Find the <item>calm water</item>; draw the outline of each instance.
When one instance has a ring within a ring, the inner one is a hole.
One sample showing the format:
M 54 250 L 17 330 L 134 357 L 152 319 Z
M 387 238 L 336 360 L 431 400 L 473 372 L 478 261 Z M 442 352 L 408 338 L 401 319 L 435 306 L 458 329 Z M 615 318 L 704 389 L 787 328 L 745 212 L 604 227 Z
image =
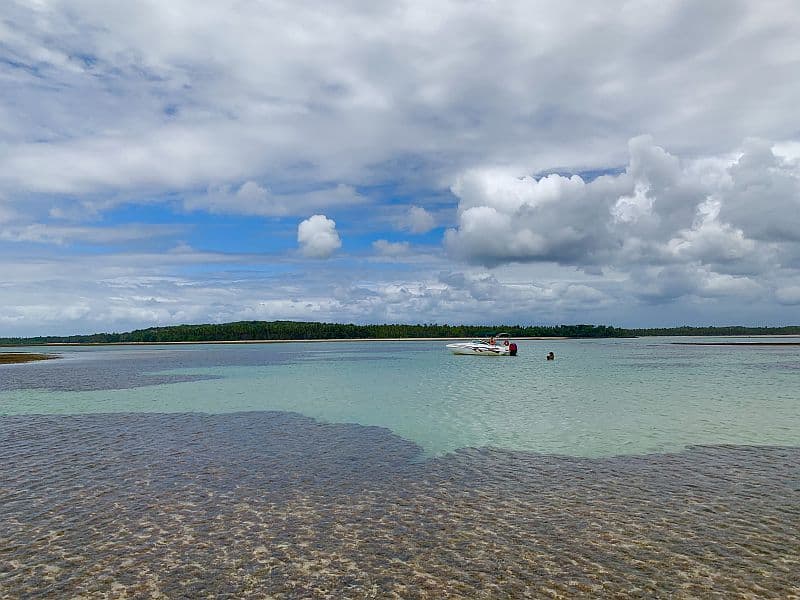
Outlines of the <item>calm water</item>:
M 381 426 L 420 446 L 428 457 L 467 447 L 491 447 L 588 457 L 673 451 L 695 444 L 747 444 L 800 445 L 800 346 L 729 347 L 677 346 L 669 338 L 627 340 L 541 341 L 520 342 L 520 356 L 495 360 L 450 355 L 442 342 L 342 343 L 84 348 L 53 348 L 63 359 L 30 365 L 0 367 L 0 415 L 147 412 L 200 412 L 212 414 L 266 410 L 292 411 L 325 422 Z M 549 363 L 542 358 L 552 348 L 558 359 Z
M 276 597 L 280 598 L 603 597 L 793 597 L 800 591 L 800 347 L 708 347 L 671 345 L 672 339 L 521 342 L 518 358 L 452 357 L 439 342 L 166 346 L 162 347 L 54 348 L 61 360 L 0 367 L 0 597 Z M 548 350 L 556 352 L 556 362 L 543 360 Z

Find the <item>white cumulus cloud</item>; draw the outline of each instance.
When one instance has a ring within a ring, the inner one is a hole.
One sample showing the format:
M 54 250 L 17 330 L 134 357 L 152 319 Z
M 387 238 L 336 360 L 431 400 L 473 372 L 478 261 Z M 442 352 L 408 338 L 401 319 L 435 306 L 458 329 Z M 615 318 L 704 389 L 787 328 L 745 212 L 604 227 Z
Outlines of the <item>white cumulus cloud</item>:
M 401 227 L 406 230 L 416 234 L 426 233 L 435 227 L 436 223 L 434 216 L 427 210 L 421 206 L 411 205 L 408 210 L 401 220 Z
M 747 297 L 770 287 L 768 283 L 782 268 L 781 277 L 797 278 L 800 235 L 800 167 L 797 162 L 778 155 L 770 143 L 747 141 L 736 155 L 682 159 L 659 146 L 647 135 L 629 140 L 629 159 L 625 171 L 589 179 L 556 174 L 534 177 L 496 169 L 473 169 L 463 173 L 451 188 L 459 200 L 457 227 L 447 230 L 444 244 L 453 257 L 490 267 L 510 263 L 549 262 L 586 269 L 615 269 L 640 282 L 643 295 L 652 298 L 674 298 L 682 295 Z
M 297 238 L 301 252 L 305 257 L 322 259 L 330 257 L 341 245 L 341 240 L 336 229 L 336 224 L 334 220 L 328 218 L 324 215 L 317 214 L 301 222 L 298 227 Z

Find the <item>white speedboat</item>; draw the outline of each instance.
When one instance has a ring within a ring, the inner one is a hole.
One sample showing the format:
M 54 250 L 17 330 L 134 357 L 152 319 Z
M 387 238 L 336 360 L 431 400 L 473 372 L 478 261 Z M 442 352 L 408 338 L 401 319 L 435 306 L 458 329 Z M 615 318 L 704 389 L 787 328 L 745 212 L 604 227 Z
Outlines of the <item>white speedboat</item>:
M 509 335 L 505 333 L 494 335 L 490 340 L 480 339 L 473 340 L 469 342 L 460 342 L 448 344 L 446 346 L 453 354 L 462 355 L 493 356 L 516 356 L 517 352 L 517 345 L 510 341 Z

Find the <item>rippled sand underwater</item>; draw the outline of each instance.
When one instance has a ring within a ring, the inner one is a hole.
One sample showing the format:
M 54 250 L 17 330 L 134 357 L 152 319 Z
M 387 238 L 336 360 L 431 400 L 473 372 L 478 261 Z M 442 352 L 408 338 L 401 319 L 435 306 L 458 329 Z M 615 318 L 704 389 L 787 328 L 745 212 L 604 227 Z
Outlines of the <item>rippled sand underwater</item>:
M 107 414 L 72 416 L 21 416 L 0 418 L 0 598 L 226 598 L 535 598 L 620 597 L 643 598 L 792 598 L 800 595 L 800 448 L 725 446 L 694 447 L 679 453 L 614 458 L 586 459 L 487 449 L 461 451 L 435 459 L 423 459 L 419 448 L 381 428 L 320 423 L 291 413 L 256 412 L 221 415 L 179 414 Z

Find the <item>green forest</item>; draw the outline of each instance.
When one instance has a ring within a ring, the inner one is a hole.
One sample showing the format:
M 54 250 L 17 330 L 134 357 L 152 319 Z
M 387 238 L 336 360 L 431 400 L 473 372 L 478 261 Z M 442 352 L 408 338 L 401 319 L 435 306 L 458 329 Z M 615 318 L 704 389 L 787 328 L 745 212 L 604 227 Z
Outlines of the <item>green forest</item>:
M 182 325 L 150 328 L 121 333 L 99 333 L 87 335 L 22 337 L 0 338 L 0 345 L 36 345 L 58 343 L 100 344 L 117 343 L 154 343 L 179 342 L 349 339 L 486 337 L 498 332 L 507 332 L 513 337 L 545 337 L 598 338 L 655 336 L 800 335 L 800 326 L 772 327 L 691 327 L 627 329 L 610 326 L 585 324 L 545 326 L 497 325 L 382 324 L 370 325 L 285 321 L 244 321 L 222 324 Z

